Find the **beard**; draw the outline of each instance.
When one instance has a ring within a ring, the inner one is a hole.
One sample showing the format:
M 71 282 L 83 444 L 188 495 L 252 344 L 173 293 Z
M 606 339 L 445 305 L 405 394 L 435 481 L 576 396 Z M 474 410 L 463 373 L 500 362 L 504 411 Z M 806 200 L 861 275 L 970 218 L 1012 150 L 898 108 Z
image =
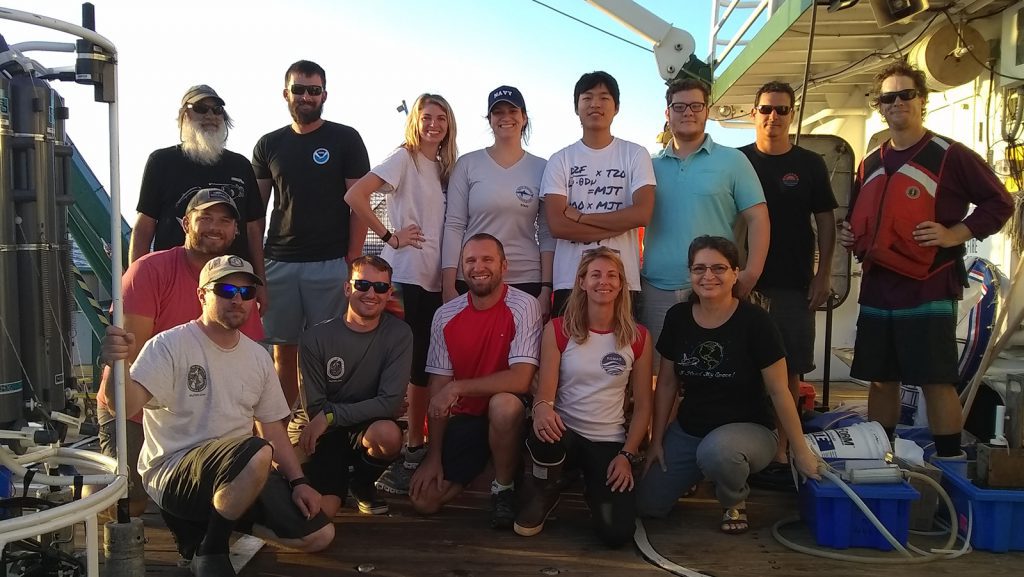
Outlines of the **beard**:
M 312 109 L 304 110 L 300 108 L 304 103 L 300 101 L 291 101 L 289 105 L 290 114 L 294 121 L 300 125 L 305 125 L 313 123 L 317 121 L 321 118 L 323 106 L 322 102 L 312 105 Z
M 208 166 L 216 164 L 220 159 L 224 151 L 227 137 L 227 127 L 223 122 L 216 131 L 208 131 L 203 129 L 200 123 L 186 120 L 181 125 L 182 150 L 187 158 L 199 164 Z
M 490 280 L 484 281 L 476 281 L 466 278 L 466 282 L 470 292 L 477 297 L 486 297 L 492 295 L 501 285 L 504 280 L 493 275 Z

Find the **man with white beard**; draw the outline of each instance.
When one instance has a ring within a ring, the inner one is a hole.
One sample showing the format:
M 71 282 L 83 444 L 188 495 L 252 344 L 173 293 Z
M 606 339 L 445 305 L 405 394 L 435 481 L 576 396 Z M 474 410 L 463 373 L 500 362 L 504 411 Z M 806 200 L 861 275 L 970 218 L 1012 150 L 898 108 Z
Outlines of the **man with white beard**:
M 144 171 L 137 210 L 138 216 L 132 232 L 129 262 L 133 262 L 145 254 L 183 245 L 185 239 L 182 224 L 186 207 L 197 191 L 208 188 L 216 188 L 228 192 L 239 212 L 238 232 L 227 253 L 240 256 L 252 263 L 257 274 L 263 276 L 262 230 L 264 225 L 265 211 L 252 167 L 247 158 L 225 148 L 228 132 L 233 125 L 222 98 L 207 84 L 190 87 L 183 97 L 177 114 L 181 144 L 154 151 L 149 158 Z M 262 306 L 263 300 L 261 290 L 258 301 Z

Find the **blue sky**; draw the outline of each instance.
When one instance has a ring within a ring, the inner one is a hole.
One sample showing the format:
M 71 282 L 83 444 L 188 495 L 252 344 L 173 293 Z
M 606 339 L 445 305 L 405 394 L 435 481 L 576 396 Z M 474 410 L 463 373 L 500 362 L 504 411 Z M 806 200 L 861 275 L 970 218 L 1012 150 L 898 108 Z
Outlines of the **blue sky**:
M 534 132 L 527 149 L 543 158 L 580 137 L 580 129 L 573 110 L 572 87 L 582 73 L 601 69 L 616 77 L 621 87 L 621 108 L 612 130 L 617 135 L 656 150 L 655 138 L 664 122 L 664 83 L 657 72 L 653 54 L 575 22 L 531 0 L 453 0 L 417 1 L 314 0 L 190 2 L 94 0 L 98 32 L 116 43 L 120 57 L 122 212 L 133 221 L 142 169 L 150 151 L 179 142 L 174 118 L 182 95 L 191 84 L 208 83 L 222 95 L 236 124 L 227 147 L 248 157 L 258 137 L 291 121 L 282 97 L 283 72 L 292 61 L 305 58 L 316 61 L 326 68 L 328 97 L 324 117 L 353 126 L 363 135 L 372 163 L 380 162 L 401 140 L 405 119 L 394 108 L 424 92 L 439 92 L 451 102 L 457 122 L 460 153 L 490 145 L 492 139 L 484 117 L 488 91 L 502 84 L 516 85 L 524 94 Z M 108 183 L 106 106 L 92 102 L 90 87 L 56 84 L 71 110 L 68 131 L 102 181 Z M 641 0 L 644 7 L 695 36 L 698 57 L 707 57 L 710 0 Z M 543 0 L 546 4 L 646 47 L 646 42 L 583 0 Z M 4 6 L 79 24 L 81 2 L 66 0 L 7 0 Z M 74 41 L 69 36 L 5 21 L 0 29 L 10 44 L 31 40 Z M 753 133 L 708 126 L 714 139 L 734 146 L 750 142 Z M 47 66 L 73 65 L 71 54 L 32 52 L 32 56 Z

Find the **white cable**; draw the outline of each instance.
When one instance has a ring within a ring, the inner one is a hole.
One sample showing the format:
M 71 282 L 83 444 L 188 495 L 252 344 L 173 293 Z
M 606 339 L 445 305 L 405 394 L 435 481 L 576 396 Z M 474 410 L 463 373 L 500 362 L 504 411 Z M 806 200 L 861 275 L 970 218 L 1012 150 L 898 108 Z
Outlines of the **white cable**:
M 710 576 L 687 568 L 677 564 L 669 560 L 656 551 L 650 543 L 644 526 L 642 520 L 637 518 L 635 522 L 636 526 L 634 537 L 634 541 L 642 556 L 651 563 L 668 572 L 681 577 L 710 577 Z

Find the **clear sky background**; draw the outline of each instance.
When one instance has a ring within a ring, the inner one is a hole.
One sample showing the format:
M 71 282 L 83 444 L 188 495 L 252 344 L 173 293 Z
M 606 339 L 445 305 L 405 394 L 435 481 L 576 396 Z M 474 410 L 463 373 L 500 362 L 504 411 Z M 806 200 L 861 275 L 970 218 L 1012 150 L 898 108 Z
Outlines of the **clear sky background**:
M 544 158 L 582 136 L 572 99 L 574 82 L 585 72 L 604 69 L 618 79 L 622 103 L 612 133 L 653 150 L 664 121 L 664 82 L 658 74 L 653 53 L 576 22 L 531 0 L 228 0 L 206 3 L 159 0 L 95 0 L 97 32 L 114 42 L 119 52 L 120 133 L 122 213 L 133 223 L 143 167 L 151 151 L 180 142 L 175 119 L 182 95 L 190 85 L 209 83 L 223 98 L 235 123 L 227 147 L 249 158 L 259 136 L 291 122 L 282 94 L 285 70 L 294 61 L 305 58 L 320 63 L 328 74 L 324 118 L 353 126 L 362 134 L 373 165 L 382 160 L 402 140 L 405 118 L 395 107 L 425 91 L 442 94 L 452 105 L 458 125 L 457 141 L 461 154 L 487 146 L 493 141 L 485 118 L 488 91 L 507 83 L 523 91 L 533 131 L 527 149 Z M 54 83 L 70 108 L 68 132 L 102 182 L 109 185 L 107 122 L 107 105 L 93 102 L 91 86 Z M 639 4 L 695 36 L 697 57 L 707 58 L 711 2 L 707 0 L 641 0 Z M 646 47 L 647 42 L 582 0 L 543 0 L 547 4 L 602 29 Z M 0 0 L 0 6 L 81 24 L 81 2 L 69 0 Z M 0 31 L 10 44 L 40 40 L 74 42 L 68 35 L 5 20 L 0 22 Z M 720 128 L 712 122 L 708 130 L 717 141 L 736 146 L 752 141 L 752 131 Z M 73 54 L 32 51 L 29 55 L 49 67 L 74 65 Z

